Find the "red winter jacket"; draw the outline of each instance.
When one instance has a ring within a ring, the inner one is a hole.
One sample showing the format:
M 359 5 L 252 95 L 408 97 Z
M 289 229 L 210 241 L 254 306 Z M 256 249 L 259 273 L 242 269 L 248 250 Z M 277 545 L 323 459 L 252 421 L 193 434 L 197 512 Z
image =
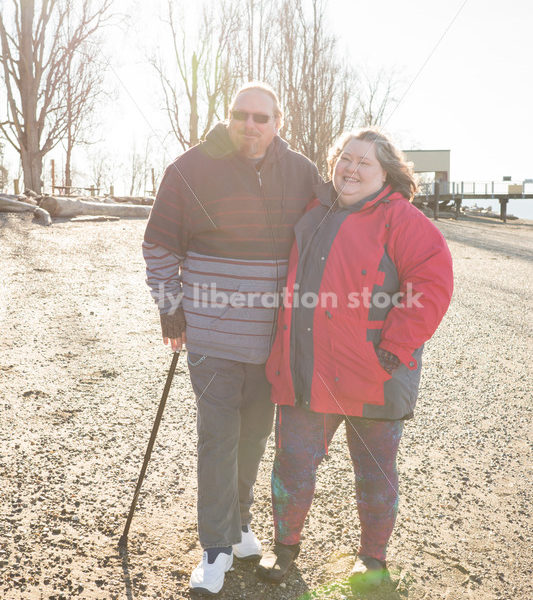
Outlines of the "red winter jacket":
M 318 187 L 318 205 L 307 212 L 295 227 L 296 240 L 291 252 L 284 304 L 279 314 L 277 335 L 267 364 L 267 376 L 272 385 L 272 401 L 278 404 L 304 406 L 314 411 L 384 419 L 400 419 L 412 416 L 418 392 L 423 344 L 432 336 L 448 308 L 453 288 L 452 260 L 446 242 L 437 228 L 415 207 L 388 186 L 358 205 L 347 208 L 333 207 L 335 195 L 332 184 L 328 183 Z M 396 355 L 402 363 L 390 376 L 380 365 L 375 350 L 378 346 Z

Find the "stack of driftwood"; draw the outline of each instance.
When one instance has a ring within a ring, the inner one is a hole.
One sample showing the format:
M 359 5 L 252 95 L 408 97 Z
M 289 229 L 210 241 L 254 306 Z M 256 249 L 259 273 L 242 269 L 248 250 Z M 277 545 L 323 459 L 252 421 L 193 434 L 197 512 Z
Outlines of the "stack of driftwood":
M 131 218 L 148 218 L 154 199 L 147 197 L 116 197 L 94 198 L 78 197 L 40 196 L 31 190 L 27 190 L 21 195 L 0 194 L 0 212 L 33 212 L 35 220 L 49 226 L 52 222 L 52 218 L 70 218 L 87 216 L 96 217 L 103 217 L 107 220 L 112 219 L 118 219 L 122 217 Z

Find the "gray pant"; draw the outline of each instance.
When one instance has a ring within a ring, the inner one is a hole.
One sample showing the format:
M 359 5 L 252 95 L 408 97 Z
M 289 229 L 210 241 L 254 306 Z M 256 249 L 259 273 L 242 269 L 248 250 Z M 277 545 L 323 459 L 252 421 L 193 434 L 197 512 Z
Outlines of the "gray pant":
M 272 426 L 274 409 L 270 399 L 270 385 L 266 379 L 263 364 L 257 365 L 188 353 L 188 360 L 191 381 L 197 400 L 198 462 L 198 527 L 200 543 L 203 548 L 230 546 L 241 541 L 241 526 L 249 524 L 252 518 L 250 510 L 253 500 L 253 489 L 258 469 Z

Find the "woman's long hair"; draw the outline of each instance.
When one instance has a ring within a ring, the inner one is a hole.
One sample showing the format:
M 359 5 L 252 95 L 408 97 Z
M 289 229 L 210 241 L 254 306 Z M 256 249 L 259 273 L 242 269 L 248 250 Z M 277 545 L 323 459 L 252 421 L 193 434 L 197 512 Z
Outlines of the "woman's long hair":
M 403 153 L 395 147 L 388 137 L 375 128 L 368 128 L 355 132 L 350 132 L 342 134 L 328 152 L 328 174 L 331 179 L 338 158 L 347 144 L 354 139 L 370 142 L 374 145 L 376 157 L 387 175 L 385 183 L 391 185 L 392 191 L 401 193 L 411 203 L 418 188 L 417 180 L 413 170 L 413 163 L 407 161 Z

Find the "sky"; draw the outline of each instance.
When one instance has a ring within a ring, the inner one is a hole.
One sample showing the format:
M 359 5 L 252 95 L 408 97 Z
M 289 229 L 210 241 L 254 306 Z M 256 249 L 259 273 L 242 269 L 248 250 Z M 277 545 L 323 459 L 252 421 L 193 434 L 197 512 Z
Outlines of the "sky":
M 533 0 L 447 0 L 329 0 L 326 14 L 330 31 L 339 37 L 339 51 L 347 61 L 372 73 L 384 68 L 396 72 L 400 83 L 397 93 L 400 102 L 384 126 L 404 149 L 449 149 L 451 153 L 451 179 L 458 181 L 501 181 L 504 175 L 518 181 L 533 177 Z M 163 27 L 151 7 L 147 13 L 146 3 L 140 3 L 138 19 L 132 23 L 133 31 L 139 26 Z M 135 73 L 130 67 L 121 76 L 128 89 L 138 90 Z M 144 51 L 137 42 L 128 56 L 143 60 Z M 137 119 L 154 122 L 162 116 L 146 112 Z M 145 90 L 143 97 L 138 98 L 139 105 L 147 106 L 151 103 L 149 90 Z
M 451 179 L 455 181 L 501 181 L 503 176 L 511 176 L 516 182 L 533 176 L 533 0 L 447 0 L 329 0 L 326 14 L 330 31 L 339 38 L 339 51 L 347 61 L 372 73 L 382 68 L 394 71 L 401 83 L 396 93 L 401 101 L 383 126 L 404 149 L 449 149 L 451 153 Z M 147 137 L 151 137 L 149 151 L 161 165 L 169 162 L 181 151 L 177 145 L 157 132 L 164 120 L 157 98 L 159 90 L 145 63 L 152 38 L 160 36 L 164 27 L 157 14 L 161 1 L 119 0 L 115 7 L 130 14 L 120 31 L 109 29 L 103 46 L 112 53 L 111 70 L 108 75 L 108 87 L 112 98 L 102 115 L 98 139 L 119 162 L 134 146 L 138 152 L 144 151 Z M 88 152 L 98 151 L 95 145 Z
M 345 44 L 346 52 L 352 60 L 376 69 L 382 66 L 397 68 L 409 87 L 395 112 L 386 124 L 387 129 L 407 142 L 403 149 L 451 149 L 451 179 L 459 181 L 500 181 L 505 174 L 518 181 L 533 177 L 533 3 L 529 0 L 510 0 L 506 2 L 491 0 L 405 0 L 401 2 L 394 0 L 331 0 L 328 14 L 332 28 Z

